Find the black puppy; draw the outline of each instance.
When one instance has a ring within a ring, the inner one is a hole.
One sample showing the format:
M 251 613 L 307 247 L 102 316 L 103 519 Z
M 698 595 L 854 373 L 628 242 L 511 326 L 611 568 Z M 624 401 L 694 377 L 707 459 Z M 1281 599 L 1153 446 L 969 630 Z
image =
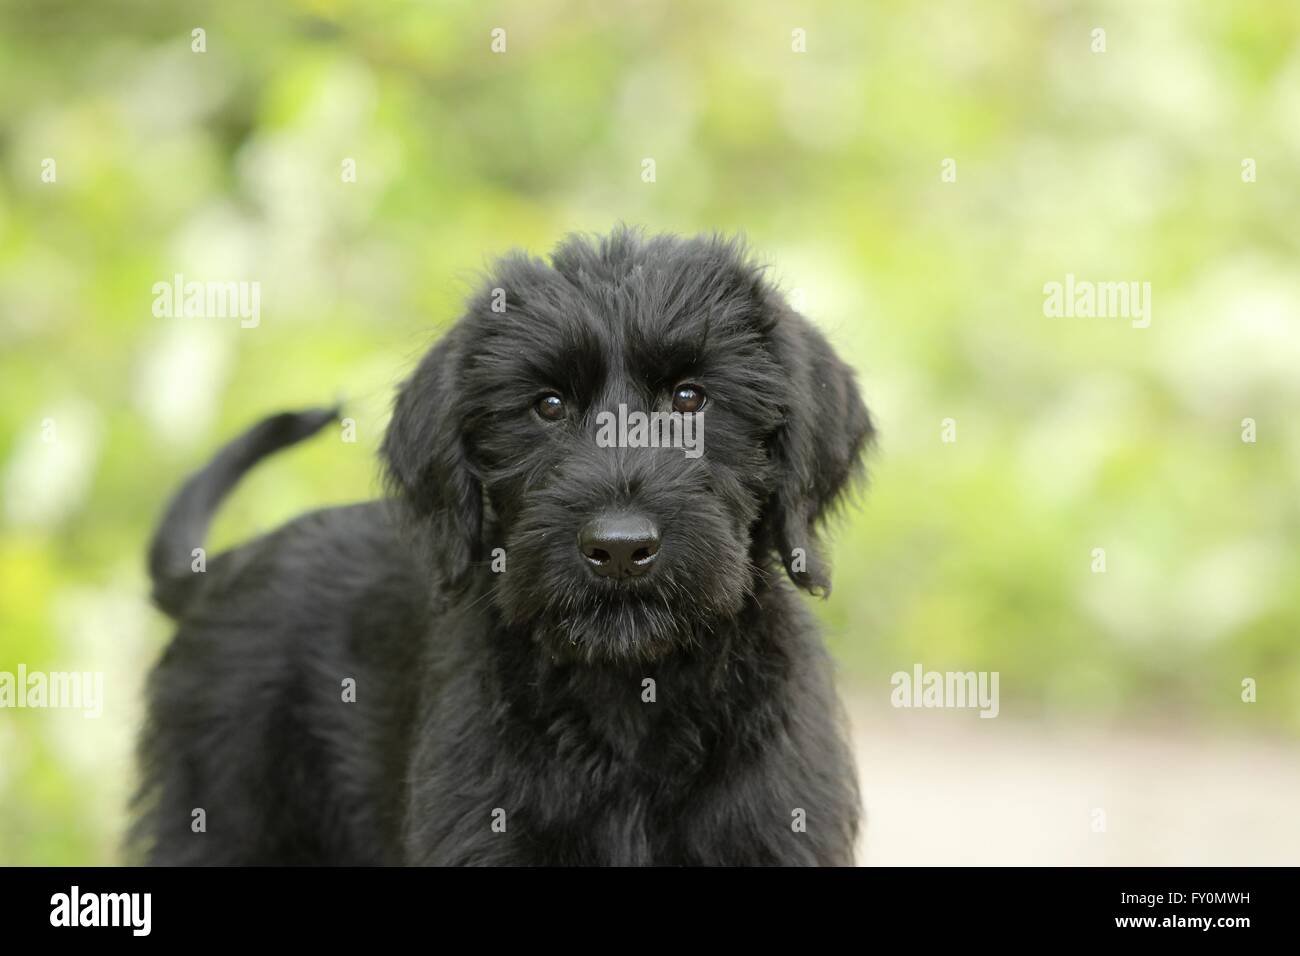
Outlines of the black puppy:
M 388 500 L 316 512 L 192 570 L 191 559 L 221 498 L 257 460 L 324 427 L 333 411 L 276 415 L 234 441 L 177 493 L 149 552 L 157 602 L 180 627 L 151 678 L 135 839 L 149 860 L 165 864 L 851 864 L 860 804 L 825 655 L 813 623 L 773 558 L 800 587 L 823 594 L 829 586 L 814 531 L 855 473 L 873 429 L 849 371 L 814 328 L 786 304 L 734 241 L 641 236 L 623 229 L 602 240 L 567 239 L 548 263 L 512 254 L 401 388 L 382 450 L 393 493 Z M 611 417 L 658 413 L 664 441 L 645 447 L 654 431 L 610 428 Z

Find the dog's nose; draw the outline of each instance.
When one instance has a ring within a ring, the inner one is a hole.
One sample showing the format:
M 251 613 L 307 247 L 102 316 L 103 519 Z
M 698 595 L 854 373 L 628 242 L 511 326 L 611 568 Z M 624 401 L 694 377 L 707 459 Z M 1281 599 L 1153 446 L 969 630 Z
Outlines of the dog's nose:
M 660 534 L 655 524 L 645 517 L 633 515 L 602 515 L 588 521 L 579 531 L 578 542 L 580 551 L 595 573 L 605 577 L 618 578 L 639 575 L 647 571 L 656 558 L 660 543 Z

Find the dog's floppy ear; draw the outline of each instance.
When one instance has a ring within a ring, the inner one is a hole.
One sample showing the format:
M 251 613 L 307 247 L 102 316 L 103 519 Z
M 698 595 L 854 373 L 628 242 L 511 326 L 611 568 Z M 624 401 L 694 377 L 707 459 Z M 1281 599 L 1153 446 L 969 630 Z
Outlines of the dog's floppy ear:
M 775 436 L 770 452 L 776 469 L 776 486 L 768 501 L 763 518 L 768 541 L 776 548 L 793 582 L 814 594 L 829 594 L 831 577 L 820 553 L 816 532 L 822 520 L 860 470 L 864 450 L 875 435 L 870 417 L 857 388 L 852 370 L 836 355 L 823 335 L 806 319 L 778 300 L 773 306 L 777 316 L 769 333 L 774 355 L 785 371 L 788 391 L 783 405 L 784 421 Z
M 462 336 L 454 328 L 425 356 L 413 374 L 401 386 L 381 450 L 390 485 L 423 527 L 418 529 L 434 563 L 442 570 L 446 582 L 454 587 L 463 583 L 481 548 L 483 516 L 481 485 L 471 470 L 462 425 L 463 420 L 458 383 Z

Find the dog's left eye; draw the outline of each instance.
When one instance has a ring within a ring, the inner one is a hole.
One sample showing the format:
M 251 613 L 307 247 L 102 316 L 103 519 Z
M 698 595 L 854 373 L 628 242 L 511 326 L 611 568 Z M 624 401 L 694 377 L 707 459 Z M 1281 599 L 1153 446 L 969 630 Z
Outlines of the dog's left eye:
M 705 391 L 699 386 L 692 384 L 684 384 L 677 387 L 674 392 L 672 406 L 674 411 L 685 414 L 692 413 L 698 411 L 704 406 L 706 399 Z
M 537 413 L 541 418 L 547 421 L 559 421 L 566 417 L 566 410 L 562 397 L 552 392 L 543 395 L 538 398 L 534 406 Z

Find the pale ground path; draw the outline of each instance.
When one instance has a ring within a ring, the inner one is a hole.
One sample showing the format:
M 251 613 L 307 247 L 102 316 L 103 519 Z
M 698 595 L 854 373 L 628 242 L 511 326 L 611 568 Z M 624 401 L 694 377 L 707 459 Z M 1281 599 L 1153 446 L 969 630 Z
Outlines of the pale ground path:
M 1120 734 L 1084 728 L 1050 728 L 1009 722 L 1005 717 L 980 720 L 973 711 L 880 711 L 850 697 L 848 703 L 868 822 L 859 860 L 868 865 L 1299 865 L 1300 853 L 1300 748 L 1282 743 L 1181 732 L 1130 731 Z M 1094 809 L 1105 812 L 1105 832 L 1093 832 Z

